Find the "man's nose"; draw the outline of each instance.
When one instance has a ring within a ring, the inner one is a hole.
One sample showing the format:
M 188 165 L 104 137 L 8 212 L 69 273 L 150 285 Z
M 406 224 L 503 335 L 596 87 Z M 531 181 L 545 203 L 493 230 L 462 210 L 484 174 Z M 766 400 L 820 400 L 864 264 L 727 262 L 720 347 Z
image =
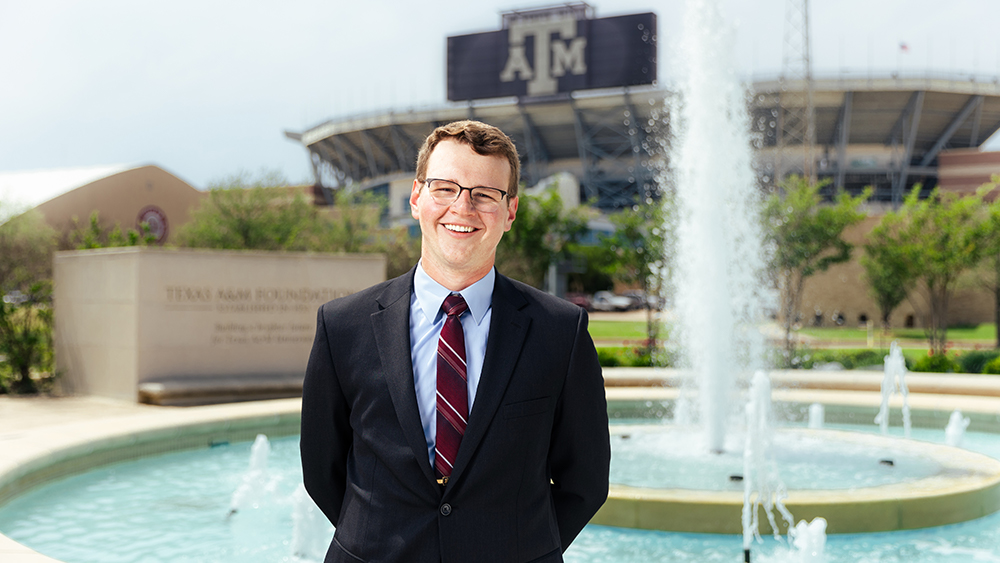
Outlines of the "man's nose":
M 461 189 L 458 198 L 452 203 L 452 207 L 458 209 L 456 210 L 471 212 L 476 210 L 472 201 L 472 195 L 471 190 L 465 189 Z

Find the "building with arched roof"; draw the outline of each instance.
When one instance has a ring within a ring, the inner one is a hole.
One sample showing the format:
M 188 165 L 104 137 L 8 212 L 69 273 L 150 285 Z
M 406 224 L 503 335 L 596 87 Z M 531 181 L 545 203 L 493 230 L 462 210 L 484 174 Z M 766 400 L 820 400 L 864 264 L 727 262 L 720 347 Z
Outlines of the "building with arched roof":
M 178 226 L 189 220 L 191 210 L 200 203 L 203 193 L 169 172 L 155 165 L 135 166 L 115 165 L 109 166 L 0 173 L 0 199 L 7 207 L 16 210 L 36 209 L 54 229 L 65 233 L 79 225 L 86 225 L 92 213 L 97 212 L 102 225 L 109 227 L 118 225 L 124 230 L 146 223 L 158 243 L 168 242 Z

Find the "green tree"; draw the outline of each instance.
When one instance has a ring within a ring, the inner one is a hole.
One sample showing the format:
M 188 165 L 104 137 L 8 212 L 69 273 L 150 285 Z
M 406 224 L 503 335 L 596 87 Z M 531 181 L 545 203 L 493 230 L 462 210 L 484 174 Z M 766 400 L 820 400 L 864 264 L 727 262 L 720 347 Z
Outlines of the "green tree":
M 894 214 L 885 218 L 871 230 L 864 245 L 865 253 L 860 260 L 868 286 L 869 292 L 879 308 L 882 331 L 887 332 L 890 327 L 890 315 L 906 298 L 914 286 L 918 272 L 915 267 L 915 250 L 912 245 L 901 240 L 899 231 L 902 227 L 899 215 Z
M 313 250 L 318 244 L 316 238 L 321 231 L 317 209 L 299 192 L 294 192 L 285 187 L 287 183 L 280 173 L 265 171 L 255 177 L 246 172 L 241 172 L 210 184 L 206 199 L 192 214 L 190 221 L 178 230 L 176 239 L 179 246 L 222 249 L 290 250 Z
M 994 298 L 994 325 L 996 329 L 996 338 L 995 347 L 1000 349 L 1000 197 L 995 197 L 983 211 L 985 224 L 982 260 L 977 268 L 980 285 L 993 294 Z M 984 185 L 980 188 L 984 196 L 994 190 L 1000 182 L 1000 175 L 994 175 L 991 182 Z
M 38 381 L 52 381 L 53 359 L 51 291 L 51 283 L 46 280 L 32 284 L 26 293 L 19 291 L 9 292 L 0 299 L 0 352 L 9 368 L 9 373 L 0 373 L 0 389 L 17 393 L 34 393 L 39 390 L 33 370 L 37 376 Z
M 380 253 L 385 255 L 387 260 L 387 276 L 391 278 L 406 273 L 420 258 L 420 239 L 410 235 L 407 227 L 382 227 L 381 218 L 388 205 L 387 199 L 366 192 L 358 193 L 340 189 L 334 196 L 334 204 L 322 218 L 319 241 L 316 250 L 331 252 L 364 253 Z
M 861 221 L 866 215 L 859 209 L 871 192 L 867 191 L 855 198 L 843 193 L 831 204 L 824 204 L 819 191 L 827 182 L 812 184 L 806 178 L 792 176 L 783 183 L 781 191 L 766 198 L 763 210 L 765 241 L 773 251 L 769 268 L 780 294 L 780 318 L 784 330 L 785 352 L 789 356 L 795 348 L 792 331 L 799 313 L 805 280 L 816 273 L 826 271 L 831 265 L 848 261 L 851 257 L 852 245 L 843 239 L 843 233 L 846 228 Z
M 150 232 L 147 224 L 142 224 L 139 229 L 128 228 L 125 232 L 118 223 L 111 227 L 105 226 L 100 219 L 99 212 L 95 210 L 91 214 L 88 224 L 84 226 L 79 225 L 75 217 L 73 219 L 74 228 L 70 230 L 66 236 L 67 246 L 79 250 L 100 248 L 134 246 L 144 246 L 151 243 L 156 239 Z
M 975 195 L 963 197 L 953 193 L 942 193 L 935 189 L 927 199 L 919 199 L 920 185 L 914 187 L 899 210 L 887 213 L 881 223 L 887 226 L 885 243 L 901 248 L 910 262 L 917 295 L 922 296 L 926 307 L 927 326 L 926 331 L 932 355 L 945 354 L 947 341 L 948 309 L 950 299 L 961 277 L 979 264 L 986 250 L 989 230 L 988 216 L 984 211 L 981 192 Z
M 542 287 L 549 265 L 557 260 L 569 258 L 574 245 L 586 231 L 587 219 L 579 208 L 566 210 L 556 190 L 551 190 L 539 195 L 520 194 L 516 218 L 510 231 L 503 236 L 496 252 L 496 267 L 499 272 L 535 287 Z
M 52 275 L 52 256 L 56 246 L 57 233 L 44 220 L 39 212 L 31 210 L 8 218 L 6 221 L 0 222 L 0 296 L 12 290 L 27 291 L 31 285 L 39 281 L 50 279 Z M 0 216 L 6 216 L 4 207 L 0 204 Z
M 608 216 L 615 228 L 611 235 L 601 237 L 601 245 L 607 256 L 604 269 L 616 281 L 629 286 L 638 286 L 646 297 L 645 303 L 647 331 L 646 352 L 651 356 L 660 348 L 658 343 L 661 325 L 656 318 L 650 299 L 660 303 L 665 290 L 664 277 L 664 266 L 666 262 L 665 219 L 665 205 L 662 201 L 647 200 Z
M 33 210 L 15 215 L 13 210 L 0 206 L 0 216 L 7 218 L 0 225 L 0 357 L 0 392 L 37 392 L 36 380 L 30 375 L 48 373 L 51 380 L 52 368 L 52 325 L 50 284 L 52 257 L 57 237 L 55 231 L 47 225 L 41 215 Z
M 363 253 L 382 253 L 387 256 L 387 275 L 394 276 L 406 272 L 419 259 L 419 243 L 402 228 L 386 228 L 381 225 L 381 218 L 387 204 L 384 198 L 346 188 L 336 191 L 332 207 L 317 207 L 307 199 L 301 190 L 286 186 L 287 181 L 278 173 L 265 171 L 256 176 L 242 172 L 211 184 L 207 199 L 192 214 L 191 221 L 179 230 L 176 240 L 180 246 L 206 248 Z

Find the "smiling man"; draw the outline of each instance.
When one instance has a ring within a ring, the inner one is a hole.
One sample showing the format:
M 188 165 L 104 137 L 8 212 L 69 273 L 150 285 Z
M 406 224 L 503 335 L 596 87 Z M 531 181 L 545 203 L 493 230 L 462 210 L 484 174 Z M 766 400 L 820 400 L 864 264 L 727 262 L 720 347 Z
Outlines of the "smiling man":
M 499 129 L 476 121 L 461 121 L 438 128 L 423 142 L 409 204 L 422 232 L 421 261 L 407 274 L 322 306 L 304 383 L 300 448 L 306 489 L 336 528 L 325 562 L 560 562 L 564 551 L 607 498 L 610 451 L 603 379 L 583 309 L 496 273 L 494 266 L 496 247 L 515 219 L 518 205 L 519 161 L 513 142 Z

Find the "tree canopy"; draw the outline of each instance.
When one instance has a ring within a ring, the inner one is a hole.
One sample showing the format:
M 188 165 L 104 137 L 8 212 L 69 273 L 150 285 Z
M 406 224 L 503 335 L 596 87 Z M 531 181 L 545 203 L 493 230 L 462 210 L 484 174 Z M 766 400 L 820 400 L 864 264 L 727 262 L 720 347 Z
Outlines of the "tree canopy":
M 656 318 L 649 299 L 659 304 L 664 296 L 666 255 L 666 202 L 648 199 L 608 216 L 615 230 L 609 235 L 601 237 L 601 246 L 605 252 L 604 270 L 616 281 L 628 286 L 638 286 L 646 298 L 645 302 L 647 330 L 646 352 L 652 355 L 659 347 L 660 322 Z
M 561 258 L 569 258 L 574 245 L 586 231 L 588 221 L 580 209 L 565 209 L 557 191 L 550 190 L 538 195 L 519 194 L 517 215 L 510 231 L 505 233 L 498 246 L 496 256 L 496 267 L 499 272 L 535 287 L 542 287 L 550 264 Z
M 920 185 L 914 187 L 898 210 L 886 213 L 881 222 L 873 231 L 865 250 L 870 249 L 871 260 L 883 262 L 877 274 L 884 274 L 887 278 L 881 281 L 887 285 L 894 283 L 902 291 L 913 287 L 923 299 L 924 313 L 927 318 L 927 334 L 932 354 L 943 354 L 946 350 L 949 301 L 960 278 L 981 262 L 987 247 L 990 224 L 981 192 L 971 196 L 963 196 L 953 193 L 943 193 L 936 189 L 925 199 L 919 199 Z
M 206 200 L 192 214 L 191 221 L 179 230 L 176 240 L 179 246 L 239 250 L 302 251 L 360 253 L 384 253 L 387 258 L 387 270 L 390 277 L 403 273 L 413 265 L 419 256 L 419 241 L 413 240 L 403 228 L 392 229 L 381 226 L 381 217 L 386 205 L 385 200 L 371 194 L 354 192 L 349 188 L 339 189 L 334 196 L 334 206 L 318 207 L 309 202 L 301 189 L 287 186 L 284 177 L 274 172 L 264 171 L 256 176 L 241 172 L 211 184 Z
M 0 354 L 3 358 L 0 368 L 0 392 L 12 391 L 29 393 L 37 390 L 36 380 L 31 377 L 32 371 L 52 373 L 52 321 L 51 298 L 52 254 L 55 248 L 56 234 L 37 211 L 31 210 L 18 215 L 2 213 L 8 219 L 0 224 Z
M 795 347 L 791 334 L 799 313 L 805 280 L 816 273 L 827 270 L 831 265 L 849 261 L 853 246 L 842 237 L 846 228 L 861 221 L 865 215 L 860 208 L 871 192 L 867 191 L 854 198 L 844 192 L 830 204 L 824 203 L 820 191 L 827 183 L 811 183 L 806 178 L 794 176 L 783 182 L 781 189 L 766 199 L 763 210 L 765 241 L 771 252 L 769 268 L 780 294 L 779 316 L 784 328 L 786 352 L 790 352 Z

